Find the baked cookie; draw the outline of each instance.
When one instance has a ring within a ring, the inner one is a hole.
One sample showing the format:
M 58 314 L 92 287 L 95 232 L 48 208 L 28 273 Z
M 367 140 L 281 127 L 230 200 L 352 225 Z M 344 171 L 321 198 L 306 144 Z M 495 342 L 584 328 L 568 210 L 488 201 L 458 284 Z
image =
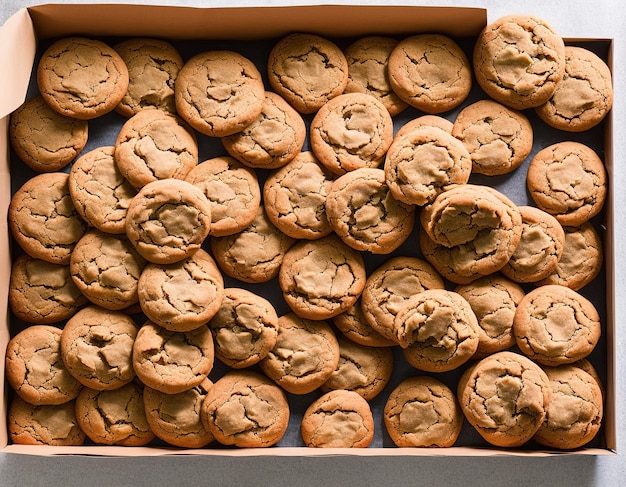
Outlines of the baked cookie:
M 205 379 L 202 383 L 186 391 L 176 394 L 166 394 L 146 386 L 143 391 L 143 396 L 146 418 L 152 432 L 160 439 L 171 445 L 183 448 L 202 448 L 214 441 L 213 435 L 204 425 L 201 420 L 201 414 L 202 404 L 213 384 L 209 379 Z
M 118 104 L 126 93 L 129 85 L 129 73 L 126 65 L 120 56 L 113 48 L 101 41 L 82 37 L 75 36 L 58 39 L 44 51 L 37 67 L 37 83 L 42 96 L 50 107 L 59 113 L 70 117 L 85 120 L 93 119 L 112 111 Z
M 185 181 L 170 178 L 149 183 L 140 190 L 130 203 L 126 220 L 126 234 L 139 253 L 148 261 L 159 264 L 169 264 L 186 259 L 199 249 L 210 231 L 211 221 L 211 206 L 201 189 Z
M 269 54 L 267 66 L 269 83 L 273 90 L 280 95 L 299 112 L 305 114 L 310 114 L 315 112 L 329 100 L 343 93 L 348 81 L 348 66 L 345 55 L 338 46 L 329 40 L 314 34 L 297 32 L 281 38 L 273 47 Z
M 97 390 L 112 390 L 117 389 L 132 381 L 135 377 L 132 361 L 132 351 L 137 332 L 137 326 L 131 317 L 121 312 L 107 310 L 97 306 L 88 306 L 77 313 L 65 324 L 61 336 L 61 350 L 63 361 L 69 373 L 84 386 Z
M 429 114 L 420 116 L 405 123 L 401 126 L 399 128 L 395 134 L 394 139 L 396 139 L 408 134 L 415 129 L 423 126 L 440 128 L 446 132 L 451 134 L 454 123 L 441 115 L 431 115 Z
M 491 98 L 513 109 L 521 110 L 538 106 L 548 101 L 553 94 L 559 81 L 563 78 L 565 67 L 565 47 L 563 39 L 544 21 L 535 17 L 522 15 L 508 15 L 500 18 L 484 27 L 474 44 L 473 57 L 474 74 L 479 85 Z
M 7 346 L 5 362 L 5 369 L 8 382 L 18 395 L 27 402 L 36 405 L 59 405 L 75 399 L 83 386 L 68 372 L 62 359 L 61 346 L 61 329 L 47 325 L 33 325 L 20 332 L 11 339 Z
M 361 297 L 353 305 L 349 307 L 342 313 L 332 318 L 332 322 L 340 332 L 350 340 L 357 344 L 369 347 L 389 347 L 397 345 L 397 341 L 386 338 L 374 329 L 368 322 L 363 311 L 361 303 Z
M 400 113 L 407 108 L 408 104 L 398 97 L 392 88 L 389 80 L 388 67 L 389 56 L 399 41 L 391 37 L 375 36 L 367 36 L 358 39 L 344 49 L 348 67 L 348 81 L 343 93 L 363 93 L 373 95 L 386 107 L 392 117 Z
M 472 172 L 487 175 L 497 175 L 508 174 L 520 166 L 532 150 L 533 140 L 533 129 L 529 120 L 522 112 L 511 109 L 495 101 L 484 99 L 476 102 L 462 109 L 455 118 L 451 134 L 463 143 L 470 155 L 472 162 Z
M 143 313 L 154 323 L 170 331 L 187 332 L 206 324 L 218 311 L 224 297 L 224 281 L 217 265 L 211 256 L 204 249 L 199 249 L 187 259 L 171 264 L 148 264 L 143 270 L 138 281 L 138 298 Z
M 64 116 L 53 110 L 44 100 L 42 96 L 36 95 L 26 101 L 11 114 L 9 128 L 9 138 L 11 145 L 19 159 L 36 172 L 53 172 L 61 170 L 79 155 L 86 145 L 88 137 L 88 122 Z
M 356 302 L 362 291 L 366 280 L 365 264 L 360 253 L 349 247 L 333 234 L 321 239 L 310 241 L 300 241 L 286 252 L 279 270 L 278 283 L 288 306 L 300 317 L 315 320 L 328 319 L 341 313 Z
M 11 233 L 15 240 L 24 251 L 33 257 L 57 264 L 69 264 L 71 252 L 76 244 L 86 231 L 87 226 L 74 207 L 69 191 L 68 174 L 60 172 L 40 174 L 26 181 L 13 195 L 8 210 L 8 222 Z
M 567 287 L 558 285 L 543 285 L 527 293 L 518 306 L 515 314 L 513 328 L 518 347 L 527 356 L 543 365 L 553 366 L 570 363 L 586 357 L 593 351 L 601 335 L 601 324 L 599 315 L 593 303 L 577 292 Z
M 129 240 L 123 235 L 106 234 L 92 228 L 78 242 L 71 256 L 70 265 L 71 276 L 78 289 L 93 303 L 110 310 L 120 310 L 126 308 L 138 302 L 138 281 L 147 262 L 135 249 Z
M 448 111 L 460 105 L 469 94 L 472 83 L 471 65 L 465 53 L 455 41 L 445 35 L 437 34 L 421 34 L 403 38 L 391 53 L 388 61 L 389 79 L 393 91 L 406 103 L 428 114 L 436 114 Z
M 75 285 L 72 279 L 69 266 L 51 263 L 22 254 L 12 264 L 9 285 L 8 301 L 11 310 L 16 317 L 29 323 L 38 324 L 50 324 L 60 322 L 69 318 L 88 302 L 86 298 Z
M 436 447 L 445 448 L 453 446 L 460 434 L 463 423 L 463 416 L 454 393 L 442 382 L 436 378 L 425 376 L 417 376 L 403 380 L 390 394 L 384 407 L 383 418 L 387 432 L 396 446 L 401 447 Z
M 605 203 L 608 185 L 606 170 L 602 161 L 594 150 L 584 144 L 574 141 L 563 141 L 551 145 L 539 151 L 531 160 L 527 175 L 527 186 L 533 200 L 538 207 L 554 216 L 564 226 L 578 226 L 600 213 Z
M 339 345 L 336 337 L 330 325 L 324 321 L 310 320 L 298 317 L 294 312 L 280 317 L 278 321 L 278 334 L 275 346 L 259 364 L 264 373 L 286 391 L 297 395 L 308 394 L 324 384 L 336 369 L 339 361 Z
M 130 38 L 116 44 L 112 47 L 120 56 L 127 66 L 129 77 L 129 85 L 126 93 L 114 110 L 125 117 L 130 117 L 142 110 L 148 108 L 157 108 L 166 112 L 172 113 L 176 112 L 174 88 L 177 76 L 184 63 L 180 54 L 172 44 L 161 39 L 145 38 Z
M 210 431 L 219 443 L 249 448 L 269 447 L 278 443 L 287 430 L 290 414 L 289 404 L 283 391 L 266 377 L 256 371 L 228 371 L 210 388 L 202 405 L 201 419 L 206 429 Z
M 178 74 L 175 85 L 175 101 L 178 114 L 197 131 L 205 135 L 216 137 L 224 137 L 241 131 L 260 115 L 265 97 L 265 92 L 262 77 L 254 63 L 237 52 L 225 50 L 212 50 L 197 54 L 187 60 Z
M 286 253 L 295 242 L 295 240 L 279 231 L 268 218 L 263 205 L 260 205 L 252 222 L 244 229 L 238 233 L 222 237 L 211 237 L 210 244 L 212 253 L 221 270 L 230 277 L 249 283 L 267 282 L 278 275 L 281 264 Z
M 309 140 L 312 151 L 323 165 L 335 174 L 340 175 L 358 168 L 380 166 L 393 139 L 393 121 L 385 106 L 372 95 L 361 93 L 346 93 L 332 98 L 319 109 L 310 124 Z
M 146 385 L 159 391 L 169 394 L 176 394 L 192 388 L 202 383 L 212 370 L 214 358 L 214 351 L 211 333 L 206 325 L 188 332 L 172 332 L 148 321 L 138 331 L 133 347 L 133 365 L 138 378 Z
M 278 316 L 274 307 L 270 301 L 248 290 L 239 288 L 225 288 L 224 297 L 217 314 L 207 323 L 213 336 L 215 355 L 218 359 L 230 367 L 238 369 L 248 367 L 257 363 L 264 358 L 275 346 L 278 333 Z
M 273 169 L 283 166 L 293 159 L 301 150 L 304 144 L 306 136 L 306 127 L 301 115 L 278 94 L 266 90 L 265 97 L 260 115 L 242 130 L 232 135 L 221 138 L 222 144 L 229 154 L 248 167 L 263 169 Z
M 232 157 L 225 156 L 212 158 L 202 162 L 192 169 L 185 178 L 186 181 L 200 188 L 208 199 L 211 209 L 211 224 L 209 235 L 218 237 L 235 234 L 246 228 L 253 220 L 259 208 L 261 200 L 261 191 L 256 173 Z
M 613 102 L 613 91 L 611 71 L 606 63 L 593 52 L 581 47 L 571 46 L 565 46 L 565 72 L 562 80 L 557 83 L 555 92 L 547 102 L 535 108 L 537 115 L 547 124 L 555 128 L 569 132 L 581 132 L 589 129 L 599 124 L 611 109 Z
M 118 234 L 125 234 L 125 218 L 131 201 L 137 193 L 136 189 L 129 183 L 119 170 L 115 158 L 115 146 L 101 146 L 82 155 L 73 163 L 69 173 L 69 189 L 71 197 L 77 212 L 88 224 L 104 232 Z
M 306 447 L 323 448 L 367 448 L 373 440 L 375 427 L 373 417 L 369 403 L 362 397 L 354 391 L 340 390 L 335 390 L 326 393 L 311 403 L 304 413 L 301 423 L 301 435 Z

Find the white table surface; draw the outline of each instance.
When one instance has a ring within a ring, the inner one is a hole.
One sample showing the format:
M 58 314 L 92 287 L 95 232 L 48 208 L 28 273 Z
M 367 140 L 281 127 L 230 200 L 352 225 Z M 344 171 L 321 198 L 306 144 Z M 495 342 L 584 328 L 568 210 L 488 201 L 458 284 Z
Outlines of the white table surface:
M 531 14 L 544 19 L 563 37 L 614 38 L 614 148 L 615 168 L 612 187 L 621 189 L 615 192 L 616 274 L 616 347 L 617 361 L 616 414 L 618 455 L 594 457 L 559 455 L 548 458 L 498 457 L 413 457 L 409 458 L 353 457 L 332 457 L 314 458 L 274 457 L 270 464 L 265 457 L 141 457 L 137 458 L 49 457 L 9 454 L 0 454 L 0 486 L 75 485 L 85 486 L 108 485 L 203 485 L 222 486 L 269 485 L 278 486 L 331 485 L 388 486 L 409 485 L 464 485 L 497 486 L 520 485 L 581 486 L 585 485 L 612 486 L 626 485 L 626 462 L 624 458 L 626 418 L 622 405 L 626 400 L 626 390 L 621 378 L 626 376 L 623 326 L 626 322 L 626 281 L 624 245 L 626 241 L 626 212 L 618 210 L 626 207 L 626 171 L 623 163 L 626 150 L 626 138 L 624 134 L 626 107 L 625 89 L 626 67 L 626 11 L 621 0 L 484 0 L 340 1 L 298 1 L 242 0 L 238 1 L 180 0 L 49 0 L 53 3 L 121 3 L 197 6 L 262 5 L 365 4 L 457 6 L 487 8 L 489 22 L 509 13 Z M 21 8 L 42 3 L 46 0 L 0 0 L 0 25 Z

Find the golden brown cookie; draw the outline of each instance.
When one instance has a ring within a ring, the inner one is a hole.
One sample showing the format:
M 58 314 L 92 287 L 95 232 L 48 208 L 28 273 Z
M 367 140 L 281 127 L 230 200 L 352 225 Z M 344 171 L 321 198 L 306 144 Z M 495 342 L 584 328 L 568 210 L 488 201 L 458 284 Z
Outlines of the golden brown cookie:
M 426 126 L 439 128 L 448 133 L 452 133 L 453 122 L 439 115 L 423 115 L 416 118 L 412 119 L 400 126 L 395 134 L 394 138 L 399 138 L 415 129 L 419 127 Z
M 368 322 L 363 311 L 361 303 L 361 297 L 355 303 L 342 313 L 332 318 L 333 323 L 339 331 L 350 340 L 358 344 L 370 347 L 389 347 L 397 345 L 397 341 L 386 338 L 374 329 Z

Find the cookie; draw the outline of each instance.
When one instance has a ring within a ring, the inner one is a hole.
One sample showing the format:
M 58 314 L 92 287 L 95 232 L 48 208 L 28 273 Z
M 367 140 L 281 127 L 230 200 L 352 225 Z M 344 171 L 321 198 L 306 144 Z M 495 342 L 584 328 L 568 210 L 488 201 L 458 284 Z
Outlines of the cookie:
M 120 310 L 129 307 L 138 302 L 138 284 L 140 276 L 146 264 L 146 260 L 137 252 L 129 240 L 123 235 L 108 234 L 92 228 L 77 243 L 70 260 L 70 270 L 73 281 L 81 292 L 93 303 L 110 310 Z
M 124 386 L 135 378 L 135 374 L 132 362 L 132 351 L 137 332 L 137 326 L 131 317 L 119 311 L 112 311 L 96 306 L 88 306 L 77 313 L 65 324 L 61 336 L 61 350 L 63 361 L 69 373 L 84 386 L 97 390 L 113 390 Z
M 199 249 L 210 231 L 211 221 L 211 207 L 202 190 L 188 182 L 174 179 L 152 181 L 143 187 L 130 203 L 126 220 L 126 234 L 133 245 L 146 260 L 159 264 L 169 264 L 186 259 Z
M 558 83 L 563 77 L 565 69 L 565 47 L 563 39 L 543 20 L 532 16 L 520 15 L 509 15 L 500 18 L 484 27 L 475 42 L 472 62 L 477 82 L 487 95 L 510 108 L 521 110 L 538 106 L 548 101 L 555 91 Z
M 69 189 L 71 197 L 77 212 L 89 225 L 107 233 L 121 234 L 125 233 L 125 220 L 128 208 L 137 191 L 120 172 L 116 163 L 114 146 L 101 146 L 82 155 L 73 163 L 69 173 Z
M 413 107 L 429 114 L 437 114 L 452 110 L 461 104 L 469 94 L 472 84 L 471 65 L 466 55 L 459 45 L 449 37 L 441 34 L 422 34 L 403 38 L 390 54 L 388 64 L 390 84 L 394 92 L 404 101 Z
M 601 392 L 603 399 L 606 397 L 606 390 L 603 381 L 598 372 L 592 363 L 588 359 L 584 358 L 574 362 L 571 364 L 567 364 L 581 369 L 592 377 L 596 381 L 599 388 Z
M 278 334 L 275 346 L 264 359 L 259 362 L 260 367 L 266 375 L 287 392 L 298 395 L 308 394 L 323 385 L 337 368 L 340 354 L 338 341 L 330 325 L 324 321 L 303 319 L 299 317 L 293 312 L 279 317 L 278 324 Z
M 515 314 L 513 328 L 517 344 L 522 352 L 535 361 L 543 365 L 553 366 L 571 363 L 588 356 L 594 349 L 601 335 L 601 324 L 599 314 L 592 302 L 577 292 L 567 287 L 558 285 L 545 285 L 534 289 L 526 294 L 518 306 Z
M 287 304 L 298 316 L 313 320 L 321 320 L 331 318 L 341 313 L 356 302 L 362 291 L 366 280 L 365 264 L 360 253 L 349 247 L 333 234 L 321 239 L 310 241 L 300 241 L 287 251 L 280 267 L 278 277 L 278 283 Z
M 373 417 L 369 403 L 362 397 L 354 391 L 334 390 L 323 395 L 311 403 L 304 413 L 301 423 L 301 435 L 304 443 L 307 447 L 320 448 L 367 448 L 373 440 L 375 427 Z
M 189 172 L 184 180 L 200 188 L 208 199 L 211 209 L 211 225 L 209 231 L 209 235 L 218 237 L 235 234 L 246 228 L 253 220 L 259 208 L 261 200 L 261 191 L 256 173 L 232 157 L 222 156 L 209 159 L 200 163 Z
M 290 410 L 285 393 L 267 378 L 258 372 L 247 370 L 234 370 L 226 373 L 210 388 L 202 405 L 201 418 L 204 425 L 221 444 L 250 448 L 269 447 L 279 442 L 286 432 L 290 415 Z
M 553 215 L 564 226 L 579 226 L 600 213 L 605 203 L 608 185 L 606 170 L 602 161 L 594 150 L 582 143 L 573 141 L 563 141 L 551 145 L 539 151 L 531 160 L 527 175 L 527 187 L 534 202 L 541 209 Z
M 201 384 L 212 370 L 214 357 L 214 351 L 211 333 L 206 325 L 200 327 L 188 332 L 173 332 L 147 321 L 138 331 L 133 347 L 133 365 L 138 378 L 146 385 L 161 392 L 169 394 L 175 394 L 188 390 Z
M 439 115 L 422 115 L 413 119 L 412 119 L 400 126 L 395 134 L 394 138 L 399 138 L 417 128 L 425 126 L 439 128 L 448 133 L 452 133 L 453 122 Z
M 269 54 L 267 65 L 269 83 L 273 90 L 280 95 L 299 112 L 305 114 L 310 114 L 315 112 L 329 100 L 343 93 L 348 81 L 348 65 L 345 55 L 337 45 L 323 37 L 309 33 L 296 32 L 283 37 L 274 45 Z
M 222 143 L 227 152 L 243 164 L 251 168 L 268 169 L 274 169 L 283 166 L 293 159 L 301 150 L 304 144 L 306 136 L 306 127 L 301 115 L 278 94 L 266 90 L 265 97 L 260 115 L 242 130 L 232 135 L 221 138 Z
M 472 172 L 489 176 L 507 174 L 518 168 L 531 152 L 533 143 L 533 129 L 529 120 L 522 112 L 511 109 L 495 101 L 484 99 L 471 104 L 462 109 L 455 118 L 451 134 L 461 141 L 468 151 L 472 161 Z
M 84 148 L 88 139 L 88 122 L 64 116 L 53 110 L 39 94 L 27 100 L 11 114 L 9 126 L 9 138 L 11 145 L 19 159 L 36 172 L 53 172 L 61 170 L 78 156 Z
M 361 297 L 355 303 L 342 313 L 332 318 L 332 321 L 336 328 L 347 338 L 357 344 L 370 347 L 389 347 L 397 345 L 396 341 L 386 338 L 374 329 L 368 322 L 363 311 L 361 303 Z
M 69 266 L 51 263 L 22 254 L 13 262 L 9 284 L 8 302 L 11 310 L 16 317 L 29 323 L 38 324 L 51 324 L 60 322 L 69 318 L 87 303 L 87 299 L 76 286 L 72 279 Z
M 26 181 L 13 195 L 8 210 L 8 221 L 12 236 L 22 249 L 31 256 L 52 263 L 69 265 L 71 252 L 86 230 L 87 226 L 74 207 L 69 191 L 68 174 L 59 172 L 40 174 Z
M 62 359 L 61 346 L 61 329 L 48 325 L 33 325 L 20 332 L 11 339 L 7 346 L 5 362 L 5 369 L 8 382 L 18 395 L 26 402 L 36 405 L 57 405 L 66 403 L 76 398 L 81 390 L 82 386 L 68 371 Z
M 469 152 L 461 142 L 449 133 L 433 126 L 419 126 L 399 137 L 395 137 L 386 155 L 384 170 L 386 182 L 394 198 L 406 204 L 423 206 L 433 201 L 438 195 L 454 184 L 464 184 L 468 182 L 472 167 L 472 163 Z
M 90 120 L 111 112 L 118 104 L 126 93 L 129 85 L 129 73 L 126 65 L 120 56 L 113 48 L 101 41 L 82 37 L 74 36 L 58 39 L 44 51 L 37 67 L 37 83 L 42 96 L 48 105 L 60 114 L 83 120 Z
M 318 110 L 310 124 L 309 139 L 311 149 L 322 164 L 335 174 L 340 175 L 358 168 L 380 166 L 393 138 L 393 121 L 385 106 L 372 95 L 360 93 L 346 93 L 337 96 L 328 101 Z
M 131 117 L 140 111 L 149 108 L 156 108 L 166 112 L 172 113 L 176 112 L 174 88 L 177 76 L 184 63 L 180 54 L 174 46 L 168 42 L 160 39 L 146 38 L 130 38 L 116 44 L 112 47 L 120 56 L 127 66 L 129 77 L 129 85 L 126 93 L 120 102 L 115 108 L 116 112 L 127 117 Z
M 238 369 L 248 367 L 257 363 L 264 358 L 275 346 L 278 333 L 278 316 L 274 307 L 270 301 L 250 291 L 240 288 L 225 288 L 224 293 L 224 298 L 218 311 L 208 324 L 213 337 L 215 356 L 221 361 L 230 367 Z
M 268 218 L 263 205 L 260 205 L 252 222 L 243 230 L 235 234 L 222 237 L 211 237 L 210 242 L 211 251 L 221 270 L 227 275 L 244 282 L 253 283 L 266 282 L 277 276 L 282 262 L 286 253 L 295 242 L 295 240 L 279 231 Z
M 546 373 L 535 363 L 523 355 L 507 351 L 502 351 L 489 356 L 477 362 L 464 373 L 458 383 L 457 397 L 461 408 L 466 418 L 483 439 L 492 445 L 509 448 L 522 446 L 531 439 L 543 423 L 552 397 L 551 387 Z
M 562 80 L 557 83 L 555 91 L 551 98 L 545 103 L 535 108 L 537 115 L 547 124 L 552 127 L 569 132 L 581 132 L 589 129 L 599 124 L 611 109 L 613 102 L 613 91 L 611 71 L 606 63 L 593 52 L 581 47 L 571 46 L 565 46 L 565 71 Z
M 212 50 L 197 54 L 187 60 L 178 74 L 175 85 L 175 101 L 178 114 L 197 131 L 205 135 L 216 137 L 224 137 L 241 131 L 260 115 L 265 97 L 265 92 L 262 77 L 253 62 L 237 52 L 225 50 Z
M 399 41 L 391 37 L 377 36 L 366 36 L 358 39 L 345 48 L 344 53 L 348 66 L 348 81 L 343 93 L 362 93 L 369 94 L 377 98 L 385 107 L 393 118 L 407 108 L 408 104 L 398 97 L 392 88 L 389 80 L 388 67 L 389 56 Z
M 442 382 L 438 379 L 426 376 L 416 376 L 404 380 L 392 391 L 387 400 L 383 413 L 383 418 L 386 430 L 395 445 L 399 447 L 434 447 L 445 448 L 454 446 L 460 434 L 463 423 L 463 416 L 454 393 Z

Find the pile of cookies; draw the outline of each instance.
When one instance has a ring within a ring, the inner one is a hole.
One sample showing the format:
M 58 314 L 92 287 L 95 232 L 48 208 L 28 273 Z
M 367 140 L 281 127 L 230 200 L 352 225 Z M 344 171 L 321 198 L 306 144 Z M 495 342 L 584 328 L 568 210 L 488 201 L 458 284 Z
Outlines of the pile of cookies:
M 56 40 L 43 52 L 37 68 L 38 91 L 11 116 L 10 137 L 17 158 L 35 172 L 13 195 L 7 218 L 18 251 L 12 267 L 9 302 L 16 324 L 6 355 L 6 376 L 15 393 L 8 417 L 11 442 L 28 444 L 79 445 L 86 441 L 108 445 L 146 445 L 158 440 L 177 447 L 201 448 L 212 443 L 242 447 L 266 447 L 278 444 L 288 431 L 294 398 L 312 397 L 298 421 L 302 444 L 312 447 L 368 447 L 380 423 L 395 446 L 448 447 L 456 445 L 465 419 L 491 446 L 520 447 L 531 440 L 549 448 L 578 448 L 592 441 L 601 427 L 603 404 L 602 382 L 588 358 L 601 339 L 601 318 L 593 303 L 578 292 L 598 276 L 602 263 L 602 242 L 591 220 L 601 214 L 608 188 L 605 166 L 595 151 L 581 142 L 568 140 L 544 147 L 533 155 L 533 129 L 528 114 L 566 135 L 597 127 L 612 107 L 612 75 L 603 60 L 588 49 L 566 45 L 543 20 L 525 16 L 506 16 L 486 26 L 475 40 L 471 60 L 455 40 L 440 34 L 419 34 L 401 39 L 368 35 L 343 47 L 313 33 L 294 33 L 277 40 L 266 57 L 267 73 L 237 51 L 211 50 L 193 54 L 186 61 L 171 43 L 154 39 L 128 39 L 113 46 L 80 36 Z M 529 159 L 526 184 L 533 205 L 519 205 L 496 187 L 469 179 L 511 175 Z M 113 143 L 85 151 L 89 123 L 115 111 L 122 120 Z M 219 140 L 224 153 L 201 161 L 203 138 Z M 386 394 L 381 419 L 373 415 L 372 400 Z M 399 115 L 413 110 L 420 115 L 398 126 Z M 468 102 L 474 79 L 484 96 Z M 415 372 L 396 379 L 401 361 Z M 225 371 L 213 375 L 216 358 Z

